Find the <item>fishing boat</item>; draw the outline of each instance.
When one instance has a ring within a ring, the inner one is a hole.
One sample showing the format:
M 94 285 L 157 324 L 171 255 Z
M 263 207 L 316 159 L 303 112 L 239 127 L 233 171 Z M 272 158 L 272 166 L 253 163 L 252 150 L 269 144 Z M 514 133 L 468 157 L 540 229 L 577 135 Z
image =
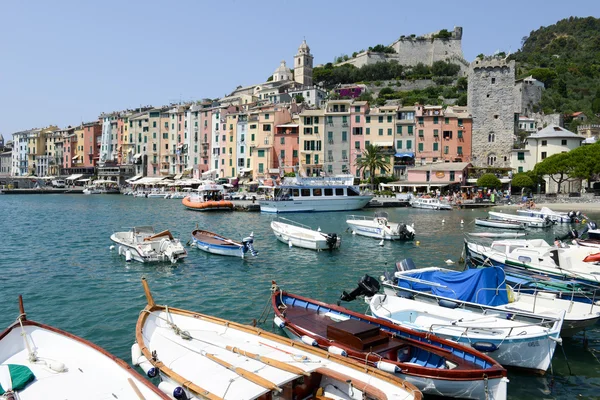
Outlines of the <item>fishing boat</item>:
M 376 212 L 374 217 L 359 215 L 348 215 L 346 222 L 347 224 L 354 234 L 385 240 L 403 240 L 405 241 L 414 239 L 415 233 L 414 227 L 406 224 L 391 222 L 388 219 L 388 214 L 385 212 Z
M 399 293 L 412 299 L 437 305 L 441 301 L 455 303 L 456 307 L 475 312 L 486 310 L 490 313 L 499 313 L 500 318 L 509 316 L 513 321 L 536 322 L 548 317 L 559 318 L 564 312 L 564 320 L 561 330 L 561 337 L 570 337 L 579 332 L 596 324 L 600 319 L 600 305 L 586 304 L 557 297 L 554 293 L 541 290 L 530 293 L 515 290 L 507 284 L 504 270 L 499 267 L 493 267 L 467 270 L 461 272 L 438 267 L 416 268 L 410 258 L 397 263 L 397 271 L 383 281 L 384 292 L 393 296 Z
M 160 391 L 149 381 L 137 373 L 130 365 L 98 346 L 86 340 L 56 328 L 29 320 L 24 310 L 22 297 L 19 296 L 19 315 L 16 321 L 0 334 L 0 398 L 8 400 L 30 400 L 97 399 L 101 398 L 126 399 L 166 400 L 170 398 Z
M 338 249 L 341 244 L 341 238 L 335 233 L 322 233 L 320 229 L 314 230 L 308 226 L 285 218 L 280 217 L 278 220 L 271 222 L 271 228 L 277 239 L 282 242 L 287 244 L 291 247 L 293 246 L 315 250 L 329 250 Z
M 233 204 L 231 201 L 223 199 L 224 186 L 212 183 L 204 183 L 197 188 L 194 194 L 187 196 L 182 200 L 182 204 L 188 209 L 198 211 L 232 210 L 233 210 Z
M 504 220 L 485 218 L 475 218 L 475 225 L 493 228 L 505 229 L 518 230 L 522 230 L 526 228 L 526 223 L 522 222 Z
M 586 255 L 594 252 L 594 248 L 588 248 L 585 254 L 586 248 L 558 247 L 551 246 L 542 239 L 525 240 L 521 239 L 504 239 L 493 241 L 489 247 L 474 241 L 465 240 L 465 259 L 470 265 L 499 266 L 509 271 L 525 272 L 529 275 L 543 275 L 555 279 L 572 281 L 596 287 L 600 286 L 600 267 L 591 263 L 587 263 L 583 261 Z
M 407 298 L 382 294 L 376 294 L 370 298 L 369 307 L 372 314 L 377 317 L 422 332 L 436 335 L 473 348 L 487 354 L 504 366 L 516 368 L 543 375 L 550 365 L 556 345 L 561 342 L 560 333 L 563 320 L 550 317 L 539 323 L 529 323 L 512 320 L 484 310 L 477 312 L 455 307 L 453 303 L 441 302 L 437 304 L 426 303 Z
M 413 330 L 349 310 L 342 307 L 328 304 L 282 291 L 274 284 L 272 291 L 272 305 L 275 313 L 274 324 L 284 330 L 290 338 L 300 341 L 312 341 L 321 349 L 357 360 L 364 364 L 387 371 L 413 384 L 426 395 L 445 396 L 454 398 L 477 399 L 506 399 L 507 381 L 505 370 L 495 361 L 488 356 L 468 347 L 431 335 Z
M 518 209 L 516 213 L 526 216 L 538 218 L 543 219 L 547 218 L 556 223 L 572 223 L 578 221 L 581 217 L 581 212 L 570 211 L 568 212 L 561 212 L 553 211 L 547 207 L 543 207 L 539 210 L 529 209 Z
M 413 198 L 410 202 L 411 207 L 416 208 L 434 210 L 452 210 L 452 205 L 450 204 L 440 202 L 440 199 L 435 198 L 418 197 L 420 198 Z
M 155 262 L 168 262 L 175 263 L 187 257 L 187 252 L 179 240 L 174 238 L 172 234 L 167 230 L 157 233 L 152 226 L 139 226 L 133 227 L 126 231 L 116 232 L 111 235 L 110 239 L 114 242 L 118 244 L 118 254 L 124 256 L 127 262 L 133 260 L 144 263 Z
M 251 232 L 250 236 L 243 238 L 241 242 L 233 240 L 209 231 L 196 229 L 192 233 L 192 245 L 203 251 L 210 253 L 244 258 L 248 252 L 253 256 L 259 255 L 253 246 L 254 235 Z
M 346 211 L 362 209 L 374 196 L 361 194 L 358 186 L 354 184 L 354 175 L 339 175 L 332 177 L 286 177 L 280 186 L 275 187 L 273 198 L 259 201 L 261 212 L 269 213 L 302 212 Z
M 169 393 L 177 392 L 181 396 L 174 398 L 198 399 L 202 398 L 217 399 L 305 399 L 309 398 L 334 399 L 376 399 L 421 400 L 422 394 L 415 386 L 386 372 L 320 349 L 312 344 L 299 343 L 261 329 L 190 311 L 155 304 L 145 279 L 142 279 L 148 304 L 139 315 L 136 327 L 136 342 L 132 347 L 132 364 L 141 366 L 145 370 L 156 369 L 162 381 L 158 387 Z
M 554 223 L 548 218 L 542 219 L 538 218 L 505 213 L 495 212 L 489 211 L 488 213 L 491 219 L 494 219 L 504 221 L 512 221 L 517 222 L 524 223 L 528 226 L 526 227 L 545 228 L 550 226 Z
M 489 238 L 516 238 L 523 237 L 527 235 L 526 233 L 510 232 L 473 232 L 469 233 L 464 233 L 467 235 L 476 237 Z

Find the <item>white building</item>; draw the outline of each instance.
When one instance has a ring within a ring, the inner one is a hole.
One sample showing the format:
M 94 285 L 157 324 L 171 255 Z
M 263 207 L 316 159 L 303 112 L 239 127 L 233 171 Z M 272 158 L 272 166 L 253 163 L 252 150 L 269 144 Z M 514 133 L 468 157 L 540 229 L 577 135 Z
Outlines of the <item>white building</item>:
M 301 85 L 306 86 L 313 86 L 313 57 L 310 53 L 310 49 L 305 40 L 304 39 L 299 48 L 297 53 L 294 58 L 294 80 Z
M 292 99 L 299 95 L 303 97 L 306 104 L 313 106 L 313 105 L 319 108 L 324 107 L 325 100 L 327 95 L 327 92 L 321 88 L 316 86 L 306 86 L 288 90 L 288 94 L 290 95 Z
M 537 124 L 534 118 L 533 118 L 521 116 L 519 117 L 518 128 L 519 130 L 524 131 L 528 133 L 535 133 L 537 130 Z
M 13 150 L 11 155 L 12 159 L 12 169 L 11 176 L 28 176 L 28 136 L 31 131 L 21 131 L 13 134 Z

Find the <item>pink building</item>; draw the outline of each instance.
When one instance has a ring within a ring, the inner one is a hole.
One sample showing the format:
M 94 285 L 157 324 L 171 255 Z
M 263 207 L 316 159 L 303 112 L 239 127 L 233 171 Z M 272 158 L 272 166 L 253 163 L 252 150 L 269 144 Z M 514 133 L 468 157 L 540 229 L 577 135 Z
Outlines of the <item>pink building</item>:
M 350 106 L 350 132 L 351 130 L 350 139 L 350 173 L 358 177 L 359 177 L 356 166 L 356 159 L 360 157 L 365 148 L 366 116 L 369 110 L 369 104 L 365 101 L 354 101 Z
M 83 167 L 96 167 L 99 159 L 99 153 L 101 144 L 102 128 L 102 121 L 96 121 L 91 123 L 85 123 L 83 126 L 83 132 L 84 134 L 83 143 L 84 148 Z
M 407 175 L 407 180 L 396 183 L 395 186 L 400 186 L 401 191 L 406 190 L 420 192 L 429 192 L 438 189 L 443 193 L 449 190 L 454 191 L 459 191 L 461 186 L 465 186 L 467 179 L 467 171 L 472 165 L 467 162 L 440 162 L 420 166 L 409 169 Z
M 63 142 L 63 161 L 62 165 L 65 170 L 67 170 L 73 167 L 73 163 L 72 159 L 77 153 L 76 148 L 78 141 L 76 134 L 72 133 L 68 136 L 64 137 Z
M 283 169 L 285 173 L 294 171 L 293 166 L 297 166 L 299 163 L 298 155 L 299 147 L 299 123 L 289 123 L 277 125 L 275 129 L 274 144 L 274 151 L 275 155 L 274 159 L 273 168 Z
M 456 162 L 471 161 L 472 116 L 467 112 L 466 107 L 453 106 L 445 109 L 441 106 L 431 106 L 415 105 L 416 128 L 417 132 L 415 162 L 422 165 L 433 162 L 444 161 L 448 162 L 452 161 Z
M 203 103 L 202 108 L 199 112 L 200 121 L 199 138 L 200 146 L 199 155 L 198 176 L 194 177 L 199 178 L 201 174 L 210 170 L 211 141 L 212 135 L 212 112 L 211 103 Z

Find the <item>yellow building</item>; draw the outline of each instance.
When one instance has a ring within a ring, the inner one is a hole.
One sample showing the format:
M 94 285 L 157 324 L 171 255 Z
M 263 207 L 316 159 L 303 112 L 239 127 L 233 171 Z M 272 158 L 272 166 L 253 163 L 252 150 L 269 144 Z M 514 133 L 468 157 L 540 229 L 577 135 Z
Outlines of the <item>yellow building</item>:
M 301 173 L 306 176 L 319 176 L 323 169 L 324 152 L 323 141 L 323 136 L 325 129 L 325 110 L 306 110 L 299 114 L 299 169 Z
M 76 141 L 75 152 L 72 158 L 72 167 L 77 168 L 84 168 L 84 129 L 83 125 L 79 125 L 79 126 L 75 128 L 74 133 L 75 137 L 70 140 Z
M 238 113 L 226 114 L 226 127 L 225 132 L 226 136 L 225 153 L 225 159 L 224 176 L 236 177 L 238 173 L 237 158 L 237 144 L 238 140 L 237 133 L 237 129 Z
M 395 145 L 394 143 L 396 127 L 396 119 L 398 110 L 398 106 L 384 106 L 377 108 L 371 108 L 369 113 L 366 117 L 365 140 L 365 146 L 370 143 L 381 148 L 381 152 L 384 156 L 388 165 L 388 169 L 387 173 L 380 171 L 381 175 L 392 175 L 394 170 L 394 163 Z

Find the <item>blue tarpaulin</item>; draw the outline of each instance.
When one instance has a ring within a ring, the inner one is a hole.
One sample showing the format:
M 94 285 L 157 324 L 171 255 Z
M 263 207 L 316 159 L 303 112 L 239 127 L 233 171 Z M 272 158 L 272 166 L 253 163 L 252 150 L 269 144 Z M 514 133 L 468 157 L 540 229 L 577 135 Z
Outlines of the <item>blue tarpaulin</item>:
M 408 153 L 397 153 L 396 152 L 395 157 L 414 157 L 414 153 L 410 152 L 406 152 Z
M 398 278 L 398 286 L 418 291 L 430 291 L 435 295 L 463 301 L 492 306 L 508 304 L 508 298 L 504 273 L 504 269 L 497 267 L 489 267 L 480 269 L 472 269 L 461 272 L 455 271 L 432 271 L 420 272 L 417 270 L 413 271 L 409 274 L 405 273 L 401 275 L 420 280 L 422 282 L 415 282 Z M 425 281 L 438 284 L 434 286 L 423 282 Z

